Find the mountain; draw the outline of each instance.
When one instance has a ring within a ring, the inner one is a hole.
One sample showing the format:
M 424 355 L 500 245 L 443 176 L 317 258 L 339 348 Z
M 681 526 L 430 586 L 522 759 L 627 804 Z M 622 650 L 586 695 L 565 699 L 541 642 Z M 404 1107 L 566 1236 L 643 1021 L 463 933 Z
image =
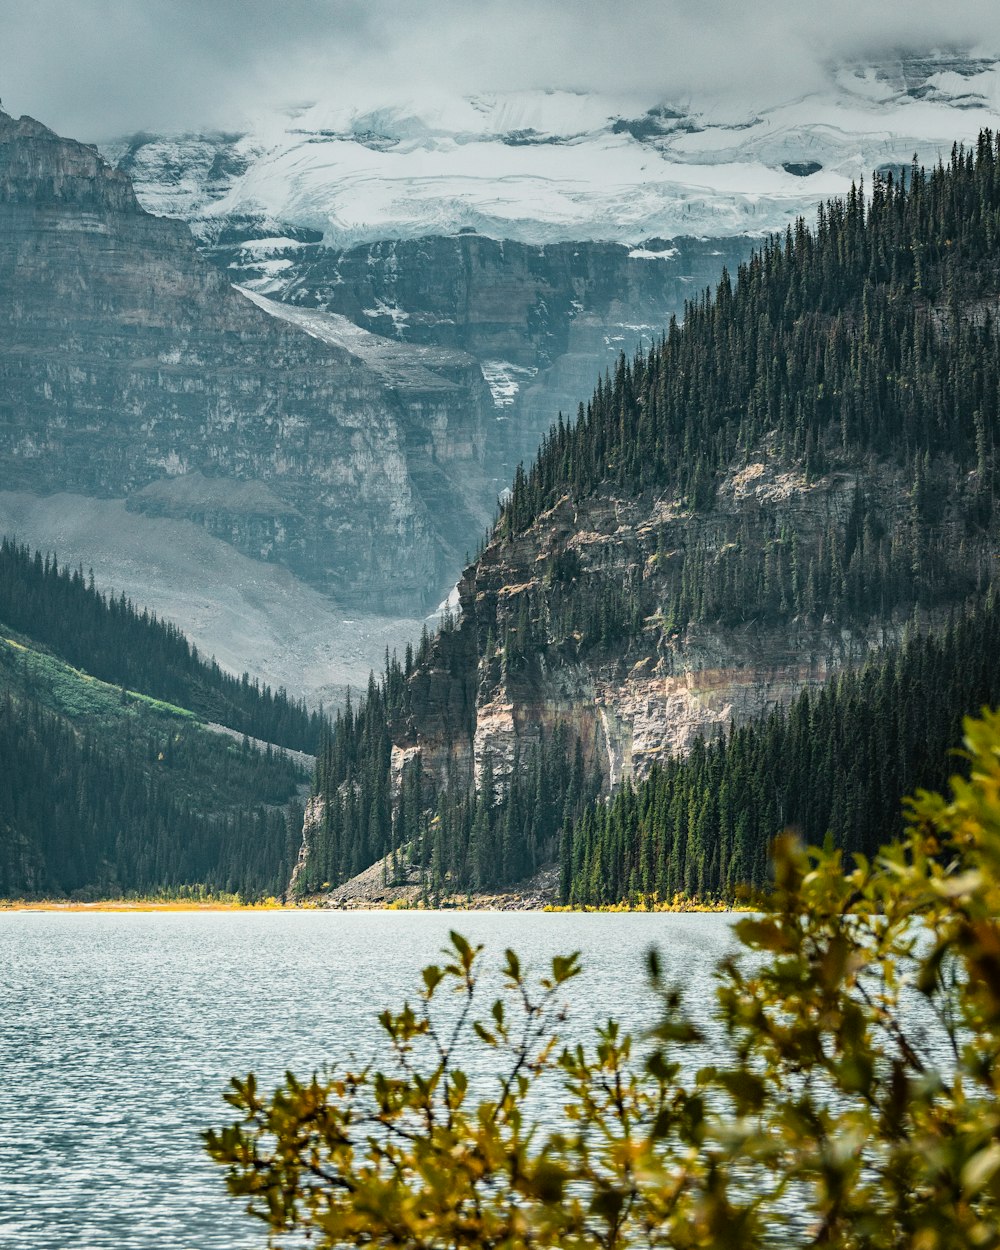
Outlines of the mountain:
M 571 423 L 559 422 L 528 472 L 519 471 L 497 528 L 459 583 L 457 616 L 401 668 L 391 666 L 320 762 L 309 831 L 322 880 L 337 881 L 353 866 L 359 840 L 373 857 L 404 849 L 460 886 L 504 877 L 507 864 L 530 870 L 554 850 L 562 820 L 581 820 L 590 771 L 599 770 L 608 789 L 639 778 L 732 724 L 747 723 L 910 634 L 939 630 L 982 598 L 997 576 L 996 446 L 1000 432 L 997 312 L 1000 307 L 1000 152 L 991 132 L 938 168 L 875 179 L 869 200 L 857 191 L 822 207 L 814 230 L 802 223 L 766 243 L 736 275 L 690 303 L 659 345 L 619 364 Z M 541 817 L 529 783 L 556 734 L 567 742 L 561 806 Z M 392 829 L 368 818 L 403 787 Z
M 475 358 L 492 390 L 495 418 L 489 472 L 504 486 L 521 458 L 529 462 L 558 411 L 571 415 L 618 353 L 650 345 L 686 300 L 747 259 L 753 241 L 813 211 L 822 197 L 847 194 L 851 183 L 909 163 L 915 151 L 926 165 L 993 122 L 1000 99 L 1000 62 L 988 56 L 942 52 L 831 68 L 825 82 L 801 98 L 781 99 L 762 86 L 757 99 L 736 101 L 721 96 L 628 98 L 542 90 L 459 98 L 396 99 L 382 86 L 370 101 L 326 102 L 258 115 L 241 134 L 132 135 L 103 146 L 107 157 L 132 178 L 143 206 L 187 220 L 203 253 L 240 285 L 274 300 L 339 314 L 386 338 L 464 350 Z
M 103 898 L 128 894 L 241 893 L 245 898 L 283 892 L 299 855 L 301 810 L 296 804 L 314 760 L 295 746 L 314 750 L 322 728 L 318 717 L 248 678 L 234 679 L 200 658 L 179 631 L 120 600 L 106 599 L 76 570 L 60 569 L 55 561 L 5 541 L 0 546 L 0 897 Z
M 94 148 L 56 136 L 38 122 L 0 117 L 0 280 L 7 296 L 0 311 L 0 457 L 6 488 L 122 499 L 136 515 L 190 519 L 255 559 L 281 563 L 299 578 L 349 605 L 408 610 L 434 604 L 447 590 L 465 533 L 481 529 L 495 502 L 495 486 L 483 476 L 488 391 L 474 363 L 455 353 L 419 352 L 400 383 L 371 367 L 354 351 L 259 308 L 200 257 L 183 223 L 151 215 L 140 207 L 127 176 L 109 167 Z
M 105 154 L 134 179 L 139 198 L 150 210 L 188 219 L 200 239 L 211 244 L 241 235 L 264 274 L 291 274 L 295 245 L 306 252 L 319 241 L 333 250 L 381 240 L 451 235 L 468 228 L 491 238 L 538 245 L 564 241 L 616 241 L 634 246 L 642 239 L 696 235 L 715 237 L 777 230 L 827 196 L 842 194 L 874 168 L 908 162 L 916 150 L 926 163 L 991 124 L 1000 98 L 1000 62 L 994 57 L 938 53 L 830 68 L 826 82 L 799 99 L 774 98 L 763 83 L 756 99 L 670 97 L 669 88 L 652 100 L 544 90 L 455 98 L 397 99 L 383 86 L 373 102 L 317 103 L 257 117 L 243 133 L 166 136 L 138 134 L 104 145 Z
M 724 264 L 734 270 L 750 251 L 748 238 L 651 240 L 641 247 L 599 242 L 567 242 L 532 245 L 468 233 L 366 244 L 343 251 L 321 247 L 295 259 L 294 276 L 262 278 L 242 247 L 214 245 L 203 252 L 251 291 L 268 294 L 286 306 L 329 311 L 396 343 L 459 350 L 474 358 L 492 394 L 492 421 L 487 460 L 497 479 L 497 489 L 506 488 L 519 461 L 530 461 L 558 411 L 572 412 L 591 387 L 596 370 L 614 366 L 618 353 L 652 343 L 691 293 L 715 282 Z

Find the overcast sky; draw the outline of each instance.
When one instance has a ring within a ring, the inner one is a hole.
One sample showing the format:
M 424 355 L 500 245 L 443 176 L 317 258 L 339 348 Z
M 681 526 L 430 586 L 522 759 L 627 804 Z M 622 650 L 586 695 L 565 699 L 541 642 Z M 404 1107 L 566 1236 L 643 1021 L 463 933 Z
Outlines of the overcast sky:
M 66 135 L 93 140 L 142 129 L 233 128 L 262 105 L 420 94 L 443 85 L 462 93 L 542 86 L 615 91 L 655 101 L 715 91 L 756 96 L 764 83 L 768 95 L 800 93 L 819 82 L 829 62 L 891 51 L 970 46 L 1000 55 L 1000 3 L 993 0 L 715 0 L 0 0 L 0 96 L 7 111 L 32 114 Z

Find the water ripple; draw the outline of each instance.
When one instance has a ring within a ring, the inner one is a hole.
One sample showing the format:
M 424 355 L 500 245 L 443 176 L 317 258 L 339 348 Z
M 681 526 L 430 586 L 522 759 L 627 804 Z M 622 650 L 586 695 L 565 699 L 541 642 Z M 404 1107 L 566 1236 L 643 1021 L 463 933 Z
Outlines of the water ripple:
M 289 1068 L 305 1074 L 352 1051 L 366 1056 L 378 1045 L 377 1011 L 413 992 L 420 967 L 436 958 L 451 926 L 498 955 L 509 944 L 540 965 L 554 954 L 582 949 L 586 973 L 572 986 L 570 1031 L 580 1033 L 611 1013 L 638 1030 L 650 1019 L 650 1001 L 644 987 L 642 952 L 657 943 L 667 966 L 705 1001 L 711 994 L 710 967 L 729 939 L 726 919 L 709 915 L 652 915 L 364 913 L 6 913 L 0 917 L 0 1248 L 12 1250 L 232 1250 L 264 1244 L 263 1230 L 226 1196 L 221 1171 L 201 1152 L 200 1131 L 227 1118 L 221 1096 L 230 1076 L 254 1069 L 267 1088 Z

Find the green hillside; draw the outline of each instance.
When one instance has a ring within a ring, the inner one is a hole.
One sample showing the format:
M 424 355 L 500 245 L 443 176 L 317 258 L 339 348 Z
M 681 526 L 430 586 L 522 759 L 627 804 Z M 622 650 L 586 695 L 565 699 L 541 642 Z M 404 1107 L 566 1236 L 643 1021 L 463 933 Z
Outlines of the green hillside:
M 296 795 L 308 775 L 300 763 L 278 751 L 253 749 L 248 742 L 209 731 L 191 711 L 100 680 L 69 665 L 0 624 L 0 897 L 109 897 L 174 893 L 187 885 L 251 897 L 282 892 L 297 856 L 301 822 Z
M 60 568 L 57 559 L 5 538 L 0 543 L 0 622 L 24 633 L 71 664 L 104 680 L 192 709 L 206 720 L 221 723 L 237 731 L 298 750 L 315 753 L 325 721 L 281 690 L 275 692 L 244 674 L 240 679 L 223 671 L 214 660 L 206 661 L 178 627 L 132 605 L 123 595 L 117 599 L 99 592 L 81 569 Z

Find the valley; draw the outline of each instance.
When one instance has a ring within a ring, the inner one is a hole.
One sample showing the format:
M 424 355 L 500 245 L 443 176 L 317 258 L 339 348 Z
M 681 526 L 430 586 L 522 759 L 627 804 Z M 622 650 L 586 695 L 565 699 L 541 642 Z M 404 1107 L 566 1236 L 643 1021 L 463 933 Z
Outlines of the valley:
M 640 110 L 635 102 L 560 93 L 458 101 L 434 115 L 410 106 L 275 114 L 241 134 L 138 135 L 92 148 L 29 119 L 0 116 L 0 273 L 13 295 L 0 322 L 0 529 L 181 628 L 202 655 L 333 715 L 288 888 L 331 902 L 375 861 L 428 898 L 505 888 L 555 870 L 566 824 L 737 727 L 758 724 L 916 636 L 937 636 L 993 582 L 993 230 L 982 204 L 944 225 L 919 214 L 941 179 L 971 177 L 992 204 L 990 135 L 936 171 L 932 162 L 991 113 L 999 81 L 996 61 L 940 55 L 843 68 L 816 94 L 725 116 L 702 101 Z M 615 215 L 579 170 L 618 171 L 629 208 Z M 692 875 L 682 866 L 663 875 L 696 895 L 730 888 L 732 873 Z M 511 207 L 543 155 L 546 186 L 531 220 Z M 884 224 L 909 212 L 925 241 L 920 255 Z M 502 182 L 511 193 L 509 230 L 481 209 Z M 821 274 L 815 258 L 832 237 L 848 241 Z M 798 215 L 832 190 L 816 230 Z M 404 229 L 393 205 L 404 187 L 414 210 Z M 582 871 L 561 866 L 559 899 Z M 948 389 L 955 407 L 949 436 L 940 396 Z M 349 190 L 358 215 L 350 225 L 338 198 Z M 913 144 L 928 154 L 927 170 L 904 155 Z M 620 881 L 602 905 L 636 893 Z M 615 225 L 597 236 L 586 214 Z M 852 118 L 849 142 L 833 123 Z
M 1 1250 L 252 1250 L 265 1244 L 336 1250 L 1000 1250 L 1000 10 L 985 4 L 719 3 L 455 0 L 169 0 L 12 0 L 0 6 L 0 1158 Z

